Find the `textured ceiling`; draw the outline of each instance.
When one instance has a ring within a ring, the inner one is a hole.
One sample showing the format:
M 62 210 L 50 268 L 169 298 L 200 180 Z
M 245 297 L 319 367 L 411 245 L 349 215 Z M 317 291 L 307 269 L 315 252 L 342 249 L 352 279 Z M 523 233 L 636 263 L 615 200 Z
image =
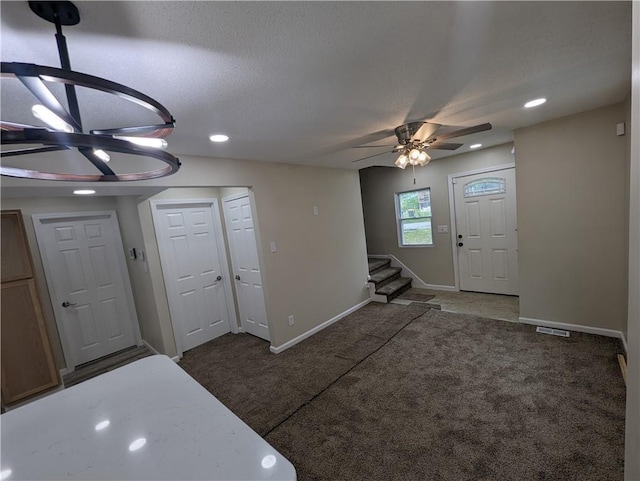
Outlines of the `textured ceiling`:
M 80 25 L 64 28 L 74 70 L 110 79 L 146 93 L 164 104 L 176 118 L 176 129 L 169 139 L 169 151 L 179 156 L 190 155 L 261 160 L 345 168 L 362 168 L 374 165 L 393 165 L 393 153 L 357 163 L 351 161 L 382 151 L 378 149 L 351 149 L 357 145 L 394 143 L 389 131 L 406 121 L 427 120 L 458 128 L 491 121 L 494 130 L 458 139 L 466 144 L 454 153 L 465 152 L 471 143 L 482 142 L 485 147 L 511 141 L 513 129 L 620 101 L 630 92 L 631 50 L 631 2 L 452 2 L 77 2 L 82 19 Z M 26 2 L 1 2 L 1 61 L 17 61 L 59 66 L 54 37 L 54 26 L 33 15 Z M 134 121 L 147 122 L 137 111 L 102 96 L 95 99 L 82 95 L 81 106 L 85 126 L 115 126 L 121 114 Z M 2 82 L 2 119 L 32 123 L 28 109 L 33 102 L 15 80 Z M 548 98 L 546 105 L 529 111 L 521 108 L 526 100 L 543 96 Z M 226 144 L 211 144 L 207 136 L 219 132 L 227 133 L 232 139 Z M 451 154 L 439 151 L 433 158 Z

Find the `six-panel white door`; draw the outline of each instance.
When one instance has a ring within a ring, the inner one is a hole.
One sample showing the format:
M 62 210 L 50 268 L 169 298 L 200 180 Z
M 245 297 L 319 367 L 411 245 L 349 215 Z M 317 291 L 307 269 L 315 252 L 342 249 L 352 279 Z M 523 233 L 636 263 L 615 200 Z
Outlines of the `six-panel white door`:
M 215 229 L 214 216 L 218 209 L 216 200 L 194 203 L 167 204 L 155 203 L 154 220 L 164 278 L 168 296 L 171 319 L 179 342 L 179 350 L 183 352 L 229 332 L 230 326 L 220 255 L 224 250 L 220 229 Z
M 270 340 L 261 272 L 259 262 L 256 238 L 250 201 L 248 195 L 237 198 L 224 199 L 224 212 L 230 248 L 238 302 L 238 306 L 242 328 L 249 333 L 266 340 Z
M 501 294 L 518 295 L 518 260 L 517 237 L 515 168 L 506 169 L 456 178 L 454 182 L 454 194 L 460 290 Z
M 136 344 L 136 333 L 137 320 L 132 300 L 121 240 L 114 212 L 76 217 L 58 218 L 46 215 L 34 216 L 38 244 L 43 257 L 47 281 L 68 364 L 67 369 L 72 370 L 76 366 L 118 351 Z

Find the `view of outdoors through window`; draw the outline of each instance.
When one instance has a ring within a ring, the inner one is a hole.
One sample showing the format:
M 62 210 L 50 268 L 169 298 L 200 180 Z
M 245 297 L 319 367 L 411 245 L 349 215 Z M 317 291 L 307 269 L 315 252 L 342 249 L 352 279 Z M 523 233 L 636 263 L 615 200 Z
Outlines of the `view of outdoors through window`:
M 415 191 L 400 193 L 397 194 L 399 211 L 398 216 L 401 246 L 408 246 L 433 245 L 431 218 L 430 189 L 424 189 Z

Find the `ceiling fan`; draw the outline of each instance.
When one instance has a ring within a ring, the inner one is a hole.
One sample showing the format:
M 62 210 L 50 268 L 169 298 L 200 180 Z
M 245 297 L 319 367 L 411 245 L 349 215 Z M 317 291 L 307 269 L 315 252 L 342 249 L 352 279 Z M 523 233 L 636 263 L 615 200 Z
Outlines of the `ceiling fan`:
M 444 142 L 447 140 L 489 130 L 493 127 L 489 122 L 441 134 L 435 135 L 442 125 L 423 121 L 405 123 L 395 128 L 394 132 L 398 140 L 398 145 L 381 145 L 359 146 L 353 148 L 393 147 L 392 150 L 382 152 L 352 161 L 353 163 L 358 162 L 381 155 L 401 152 L 394 164 L 403 169 L 408 165 L 426 165 L 431 159 L 427 151 L 432 149 L 445 150 L 455 150 L 462 146 L 462 143 Z

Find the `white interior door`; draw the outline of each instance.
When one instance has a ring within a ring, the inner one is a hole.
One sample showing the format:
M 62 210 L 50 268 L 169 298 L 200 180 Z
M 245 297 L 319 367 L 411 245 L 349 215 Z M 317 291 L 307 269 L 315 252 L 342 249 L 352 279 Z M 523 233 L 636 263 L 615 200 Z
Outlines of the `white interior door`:
M 264 295 L 262 277 L 259 262 L 257 244 L 249 195 L 224 199 L 224 212 L 229 241 L 238 302 L 238 307 L 242 326 L 245 331 L 266 340 L 270 339 Z
M 515 168 L 500 170 L 454 178 L 454 196 L 460 289 L 471 291 L 514 295 L 518 295 L 518 260 L 517 235 Z
M 225 254 L 217 203 L 215 199 L 205 201 L 188 201 L 177 203 L 154 202 L 154 220 L 171 317 L 180 353 L 230 332 L 230 321 L 221 255 Z
M 136 344 L 139 337 L 138 325 L 125 261 L 123 248 L 115 212 L 93 214 L 41 215 L 33 215 L 39 247 L 43 258 L 47 282 L 69 370 L 73 370 L 76 366 L 99 358 Z

